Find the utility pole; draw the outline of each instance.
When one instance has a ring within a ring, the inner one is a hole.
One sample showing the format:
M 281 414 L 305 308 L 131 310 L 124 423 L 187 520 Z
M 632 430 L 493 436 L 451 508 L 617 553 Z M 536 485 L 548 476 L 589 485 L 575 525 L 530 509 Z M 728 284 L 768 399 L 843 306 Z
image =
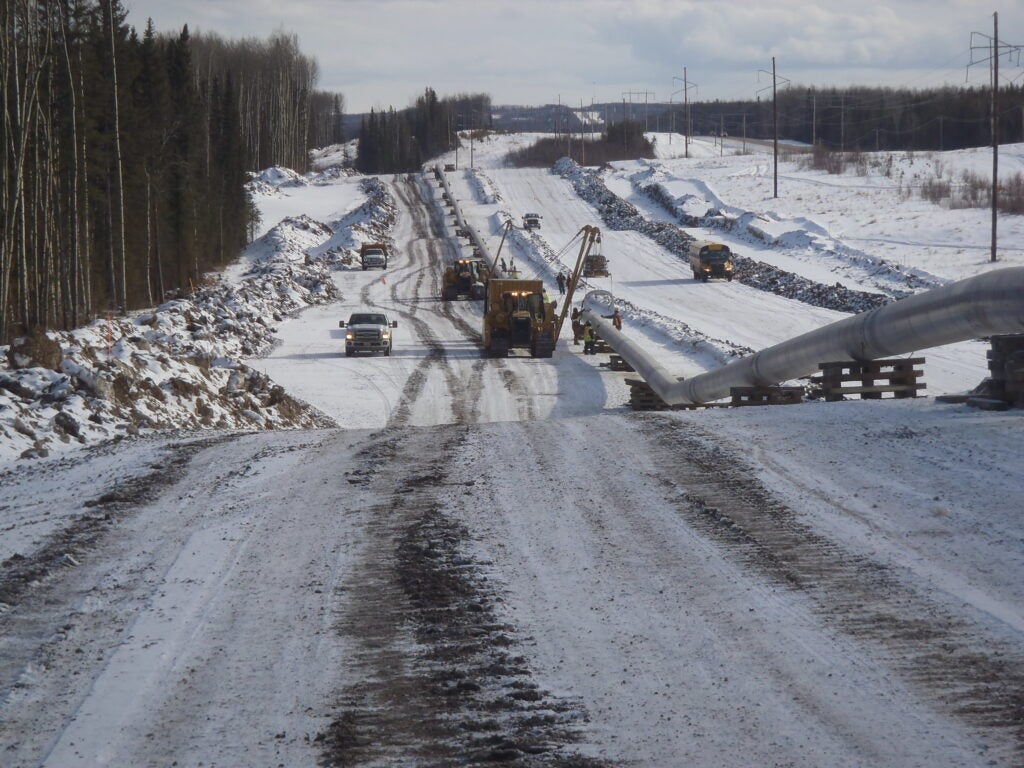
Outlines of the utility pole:
M 623 119 L 622 123 L 623 143 L 624 150 L 627 149 L 626 128 L 626 103 L 625 94 L 623 94 Z
M 999 114 L 999 58 L 1004 52 L 1009 56 L 1016 56 L 1019 65 L 1022 46 L 1000 42 L 998 35 L 998 13 L 993 13 L 993 33 L 991 37 L 978 32 L 971 33 L 971 60 L 967 67 L 986 61 L 990 64 L 992 164 L 991 199 L 991 229 L 990 262 L 997 262 L 998 180 Z M 975 60 L 975 51 L 984 51 L 988 58 Z
M 719 138 L 720 152 L 720 156 L 724 156 L 724 115 L 720 115 L 720 129 Z
M 632 96 L 634 95 L 638 96 L 643 95 L 645 99 L 645 133 L 648 129 L 647 116 L 647 96 L 655 96 L 654 92 L 650 92 L 645 90 L 646 91 L 628 91 L 623 95 L 628 95 L 630 98 L 630 106 L 632 103 Z
M 581 124 L 580 140 L 581 156 L 581 165 L 585 165 L 585 149 L 584 132 Z M 581 99 L 580 116 L 584 115 L 584 105 L 582 97 Z M 588 121 L 592 118 L 588 113 L 587 117 Z
M 684 154 L 685 158 L 689 159 L 689 147 L 691 132 L 691 128 L 690 109 L 688 97 L 689 84 L 687 78 L 687 69 L 684 65 L 684 112 L 686 124 L 684 134 Z
M 840 144 L 841 152 L 845 152 L 845 94 L 842 94 L 840 107 L 841 117 L 840 123 L 841 135 L 841 139 Z
M 772 60 L 773 94 L 773 163 L 774 167 L 773 180 L 773 197 L 778 199 L 778 130 L 777 107 L 777 86 L 776 63 L 776 59 L 773 55 Z
M 812 147 L 816 146 L 816 94 L 812 94 Z
M 776 57 L 772 56 L 772 69 L 770 73 L 764 70 L 759 70 L 758 74 L 770 74 L 772 78 L 772 84 L 770 87 L 773 94 L 773 114 L 772 118 L 773 126 L 773 197 L 778 198 L 778 123 L 777 90 L 778 77 L 776 71 Z M 769 88 L 767 87 L 756 92 L 759 94 Z M 789 83 L 788 79 L 782 78 L 785 84 Z
M 990 261 L 995 263 L 997 259 L 998 168 L 999 126 L 998 97 L 999 87 L 999 60 L 998 13 L 993 13 L 992 66 L 992 81 L 991 85 L 992 103 L 991 109 L 992 121 L 992 157 L 993 161 L 991 193 L 991 238 Z
M 690 110 L 688 96 L 688 92 L 691 87 L 697 88 L 697 84 L 689 82 L 687 76 L 687 69 L 685 66 L 683 79 L 673 75 L 673 85 L 676 81 L 680 81 L 684 84 L 681 90 L 684 95 L 684 119 L 685 123 L 684 130 L 684 156 L 689 159 L 690 127 Z M 671 95 L 673 96 L 681 91 L 677 91 Z

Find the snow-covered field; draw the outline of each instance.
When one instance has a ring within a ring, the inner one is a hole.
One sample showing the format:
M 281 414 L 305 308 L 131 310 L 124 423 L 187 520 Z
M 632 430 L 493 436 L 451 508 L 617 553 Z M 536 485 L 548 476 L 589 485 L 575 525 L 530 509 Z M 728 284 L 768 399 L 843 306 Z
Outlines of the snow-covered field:
M 479 304 L 439 301 L 442 265 L 463 250 L 429 175 L 388 177 L 375 187 L 330 167 L 347 149 L 318 152 L 314 175 L 269 168 L 255 182 L 264 235 L 224 277 L 220 291 L 121 321 L 108 354 L 102 325 L 59 338 L 66 351 L 99 349 L 50 373 L 33 368 L 0 371 L 0 427 L 7 428 L 0 481 L 0 752 L 4 766 L 185 765 L 862 766 L 1020 766 L 1024 691 L 1024 476 L 1021 412 L 991 413 L 931 400 L 827 403 L 645 414 L 629 410 L 626 377 L 577 352 L 567 327 L 552 360 L 481 358 Z M 932 168 L 983 167 L 986 151 L 872 159 L 869 176 L 812 173 L 790 158 L 780 167 L 780 198 L 771 198 L 771 158 L 693 142 L 689 160 L 659 135 L 659 161 L 617 163 L 600 177 L 607 188 L 651 221 L 679 221 L 666 205 L 703 221 L 687 231 L 726 240 L 736 251 L 805 279 L 893 297 L 987 270 L 987 210 L 951 211 L 899 192 Z M 583 224 L 599 225 L 613 277 L 587 286 L 613 290 L 630 333 L 670 370 L 689 376 L 842 317 L 842 312 L 736 282 L 696 283 L 680 258 L 637 229 L 612 229 L 562 174 L 505 168 L 504 154 L 530 137 L 504 136 L 475 142 L 471 172 L 467 146 L 450 181 L 466 218 L 497 248 L 503 219 L 539 211 L 542 229 L 512 232 L 502 254 L 558 296 L 554 276 L 576 260 L 567 245 Z M 986 375 L 984 343 L 969 342 L 923 352 L 929 394 L 969 390 Z M 152 372 L 144 406 L 180 428 L 166 431 L 133 416 L 131 397 L 105 410 L 94 403 L 102 386 L 78 395 L 71 377 L 127 375 L 128 368 Z M 338 321 L 357 308 L 377 308 L 398 320 L 393 356 L 345 358 Z M 389 270 L 364 272 L 350 263 L 359 242 L 387 236 L 395 247 Z M 1019 221 L 1003 216 L 1003 266 L 1022 264 Z M 82 439 L 48 426 L 66 409 L 83 425 Z M 222 430 L 202 429 L 196 390 L 198 386 Z M 275 384 L 297 402 L 286 432 Z M 264 390 L 229 385 L 238 371 L 251 371 Z M 200 350 L 212 372 L 181 367 Z

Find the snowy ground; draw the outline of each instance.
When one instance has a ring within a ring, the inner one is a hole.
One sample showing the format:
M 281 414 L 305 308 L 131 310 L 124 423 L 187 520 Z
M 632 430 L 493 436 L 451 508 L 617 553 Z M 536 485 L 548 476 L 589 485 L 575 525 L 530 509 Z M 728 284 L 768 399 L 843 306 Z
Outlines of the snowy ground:
M 460 250 L 429 175 L 383 179 L 395 206 L 393 263 L 384 273 L 345 267 L 364 198 L 357 176 L 310 184 L 276 168 L 259 200 L 268 228 L 276 216 L 308 214 L 274 230 L 260 258 L 328 260 L 338 300 L 265 322 L 276 330 L 273 348 L 244 362 L 337 423 L 333 430 L 153 432 L 48 458 L 8 461 L 0 482 L 0 752 L 5 766 L 218 765 L 824 766 L 1014 766 L 1024 756 L 1024 536 L 1020 414 L 981 412 L 928 399 L 644 414 L 628 410 L 626 377 L 577 352 L 567 330 L 552 360 L 484 359 L 479 354 L 480 306 L 438 300 L 442 265 Z M 885 293 L 888 272 L 864 266 L 893 254 L 845 235 L 862 216 L 877 216 L 880 231 L 901 232 L 920 201 L 893 202 L 888 181 L 833 178 L 785 167 L 786 184 L 804 184 L 805 207 L 764 196 L 763 157 L 714 156 L 708 146 L 702 157 L 615 165 L 606 185 L 652 218 L 669 215 L 638 188 L 652 178 L 684 198 L 700 188 L 708 204 L 745 221 L 779 222 L 775 240 L 736 230 L 717 233 L 790 271 Z M 669 369 L 689 376 L 842 315 L 735 283 L 695 283 L 677 258 L 637 232 L 604 231 L 613 278 L 591 286 L 615 290 L 627 325 Z M 476 174 L 461 169 L 450 178 L 466 217 L 497 246 L 502 216 L 544 215 L 540 232 L 514 231 L 503 253 L 550 284 L 576 254 L 559 252 L 583 224 L 600 224 L 597 212 L 556 174 L 502 168 L 508 139 L 475 142 Z M 336 321 L 373 306 L 399 320 L 393 356 L 346 358 Z M 987 213 L 975 210 L 961 232 L 914 229 L 901 266 L 934 281 L 954 279 L 960 266 L 942 263 L 942 238 L 984 234 Z M 985 376 L 984 345 L 969 343 L 926 352 L 929 392 L 965 390 Z M 929 209 L 937 228 L 949 213 Z M 822 193 L 818 183 L 850 187 Z

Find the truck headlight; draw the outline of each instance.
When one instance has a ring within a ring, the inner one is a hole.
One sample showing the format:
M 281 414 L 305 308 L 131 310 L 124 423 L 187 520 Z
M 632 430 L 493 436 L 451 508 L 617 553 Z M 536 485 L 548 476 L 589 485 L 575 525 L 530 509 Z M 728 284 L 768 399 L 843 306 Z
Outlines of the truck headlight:
M 389 332 L 385 332 L 383 333 L 382 334 L 382 339 L 385 340 L 389 340 L 391 336 Z
M 354 338 L 354 333 L 352 332 L 347 332 L 345 336 L 346 340 L 353 340 Z
M 728 271 L 732 271 L 733 270 L 733 266 L 731 263 L 727 263 L 724 268 Z

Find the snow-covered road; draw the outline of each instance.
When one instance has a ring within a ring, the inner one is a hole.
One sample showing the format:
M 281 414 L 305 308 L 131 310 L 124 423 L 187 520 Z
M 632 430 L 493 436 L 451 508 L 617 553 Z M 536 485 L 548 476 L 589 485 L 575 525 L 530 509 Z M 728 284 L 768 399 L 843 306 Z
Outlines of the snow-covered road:
M 398 249 L 387 272 L 351 270 L 339 273 L 336 280 L 343 297 L 339 305 L 309 311 L 281 328 L 281 344 L 267 357 L 250 362 L 292 393 L 315 405 L 344 426 L 381 427 L 387 424 L 423 425 L 528 420 L 599 412 L 606 407 L 622 407 L 629 394 L 620 381 L 609 393 L 596 367 L 563 345 L 552 360 L 521 358 L 487 361 L 480 358 L 479 345 L 481 318 L 479 302 L 442 302 L 439 298 L 442 267 L 459 246 L 443 231 L 437 186 L 401 177 L 391 181 L 390 188 L 403 209 L 394 233 Z M 381 308 L 399 322 L 391 357 L 344 357 L 344 332 L 336 326 L 354 310 Z
M 385 180 L 399 207 L 393 264 L 386 272 L 336 271 L 342 301 L 283 322 L 274 351 L 250 363 L 340 424 L 335 430 L 171 436 L 104 445 L 75 457 L 37 462 L 0 476 L 0 510 L 15 547 L 0 569 L 0 755 L 4 766 L 333 765 L 702 766 L 1014 766 L 1024 753 L 1024 534 L 1019 417 L 921 400 L 643 414 L 627 411 L 625 379 L 562 341 L 551 360 L 481 358 L 479 304 L 438 300 L 442 265 L 456 251 L 432 181 L 406 176 Z M 604 248 L 616 271 L 615 290 L 636 310 L 626 324 L 683 373 L 711 368 L 735 346 L 763 346 L 837 315 L 736 284 L 694 284 L 681 262 L 634 232 L 607 232 Z M 488 170 L 500 202 L 485 203 L 477 181 L 462 173 L 452 180 L 469 218 L 489 232 L 497 211 L 543 213 L 542 236 L 555 251 L 596 216 L 565 181 L 546 172 Z M 337 322 L 354 309 L 382 308 L 399 321 L 393 356 L 345 358 Z M 522 269 L 552 282 L 552 267 L 522 239 L 509 245 Z M 977 361 L 949 353 L 948 379 L 978 378 Z M 698 351 L 672 334 L 683 325 L 709 342 Z M 319 200 L 317 210 L 336 211 L 351 204 Z

